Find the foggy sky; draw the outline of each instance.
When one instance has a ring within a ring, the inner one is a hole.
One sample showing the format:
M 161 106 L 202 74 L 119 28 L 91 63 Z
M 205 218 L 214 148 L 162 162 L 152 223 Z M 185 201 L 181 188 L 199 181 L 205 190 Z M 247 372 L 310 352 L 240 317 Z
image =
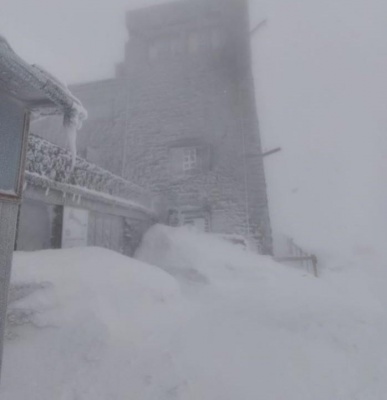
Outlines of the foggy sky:
M 271 217 L 275 230 L 291 235 L 304 246 L 323 250 L 352 252 L 359 248 L 383 246 L 387 236 L 386 156 L 387 100 L 387 1 L 381 0 L 251 0 L 251 23 L 267 18 L 267 22 L 253 38 L 252 43 L 258 107 L 263 145 L 267 149 L 281 145 L 283 151 L 265 160 L 270 200 Z M 124 20 L 126 9 L 156 3 L 150 0 L 0 0 L 0 34 L 6 36 L 13 48 L 29 62 L 41 65 L 67 83 L 89 81 L 113 76 L 115 64 L 123 59 L 124 46 L 127 36 Z
M 272 213 L 275 226 L 292 233 L 301 241 L 317 247 L 325 245 L 332 249 L 355 252 L 370 247 L 386 247 L 387 231 L 386 161 L 387 143 L 386 139 L 387 117 L 387 28 L 385 17 L 387 13 L 387 2 L 379 0 L 273 0 L 268 5 L 268 22 L 253 42 L 259 111 L 265 145 L 282 145 L 284 152 L 266 161 Z

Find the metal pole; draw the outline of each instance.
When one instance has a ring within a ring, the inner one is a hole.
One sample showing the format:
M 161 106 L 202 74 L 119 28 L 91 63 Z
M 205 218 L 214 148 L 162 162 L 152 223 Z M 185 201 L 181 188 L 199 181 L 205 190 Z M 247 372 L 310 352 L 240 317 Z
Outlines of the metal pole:
M 252 36 L 265 24 L 266 24 L 267 20 L 268 19 L 264 19 L 258 23 L 250 32 L 251 37 Z
M 278 148 L 277 148 L 267 151 L 263 153 L 262 152 L 262 157 L 265 157 L 276 153 L 282 150 L 279 146 Z

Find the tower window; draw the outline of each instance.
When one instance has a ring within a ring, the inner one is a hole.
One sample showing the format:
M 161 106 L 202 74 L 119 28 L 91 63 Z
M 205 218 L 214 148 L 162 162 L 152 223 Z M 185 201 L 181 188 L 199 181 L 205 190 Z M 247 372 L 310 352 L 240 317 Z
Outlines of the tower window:
M 197 169 L 198 163 L 197 147 L 187 147 L 182 149 L 184 157 L 183 166 L 183 171 L 186 173 L 193 170 Z
M 168 160 L 168 168 L 171 179 L 179 179 L 201 174 L 211 170 L 212 160 L 212 156 L 211 145 L 197 138 L 185 138 L 172 142 L 172 143 L 169 149 Z
M 169 150 L 169 165 L 171 176 L 175 178 L 182 178 L 194 175 L 199 172 L 202 168 L 202 163 L 201 154 L 198 147 L 192 146 L 184 146 L 180 147 L 174 147 Z

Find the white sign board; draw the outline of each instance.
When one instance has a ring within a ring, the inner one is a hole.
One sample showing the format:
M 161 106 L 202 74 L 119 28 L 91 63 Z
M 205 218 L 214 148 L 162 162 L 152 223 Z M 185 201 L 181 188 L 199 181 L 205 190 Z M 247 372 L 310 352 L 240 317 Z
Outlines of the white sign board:
M 62 248 L 82 247 L 86 247 L 88 243 L 88 211 L 86 210 L 69 207 L 64 207 L 63 217 L 62 240 Z

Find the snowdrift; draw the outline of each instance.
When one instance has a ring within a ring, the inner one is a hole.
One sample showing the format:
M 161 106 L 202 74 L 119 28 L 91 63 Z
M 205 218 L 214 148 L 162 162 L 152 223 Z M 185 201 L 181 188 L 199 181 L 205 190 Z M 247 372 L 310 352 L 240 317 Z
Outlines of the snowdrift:
M 147 358 L 153 354 L 152 346 L 162 346 L 164 325 L 173 325 L 180 308 L 180 290 L 175 280 L 158 269 L 99 247 L 29 253 L 19 253 L 15 255 L 8 315 L 8 325 L 3 376 L 0 394 L 1 399 L 21 400 L 86 399 L 110 399 L 141 398 L 146 374 L 151 372 L 151 365 L 148 372 Z
M 249 253 L 210 235 L 198 234 L 188 230 L 157 226 L 149 230 L 134 260 L 99 248 L 63 250 L 15 254 L 3 377 L 0 393 L 3 400 L 28 400 L 177 399 L 216 399 L 315 400 L 338 399 L 384 400 L 387 387 L 387 351 L 384 345 L 387 329 L 384 303 L 355 275 L 350 279 L 335 279 L 333 272 L 319 279 L 273 262 L 268 258 Z

